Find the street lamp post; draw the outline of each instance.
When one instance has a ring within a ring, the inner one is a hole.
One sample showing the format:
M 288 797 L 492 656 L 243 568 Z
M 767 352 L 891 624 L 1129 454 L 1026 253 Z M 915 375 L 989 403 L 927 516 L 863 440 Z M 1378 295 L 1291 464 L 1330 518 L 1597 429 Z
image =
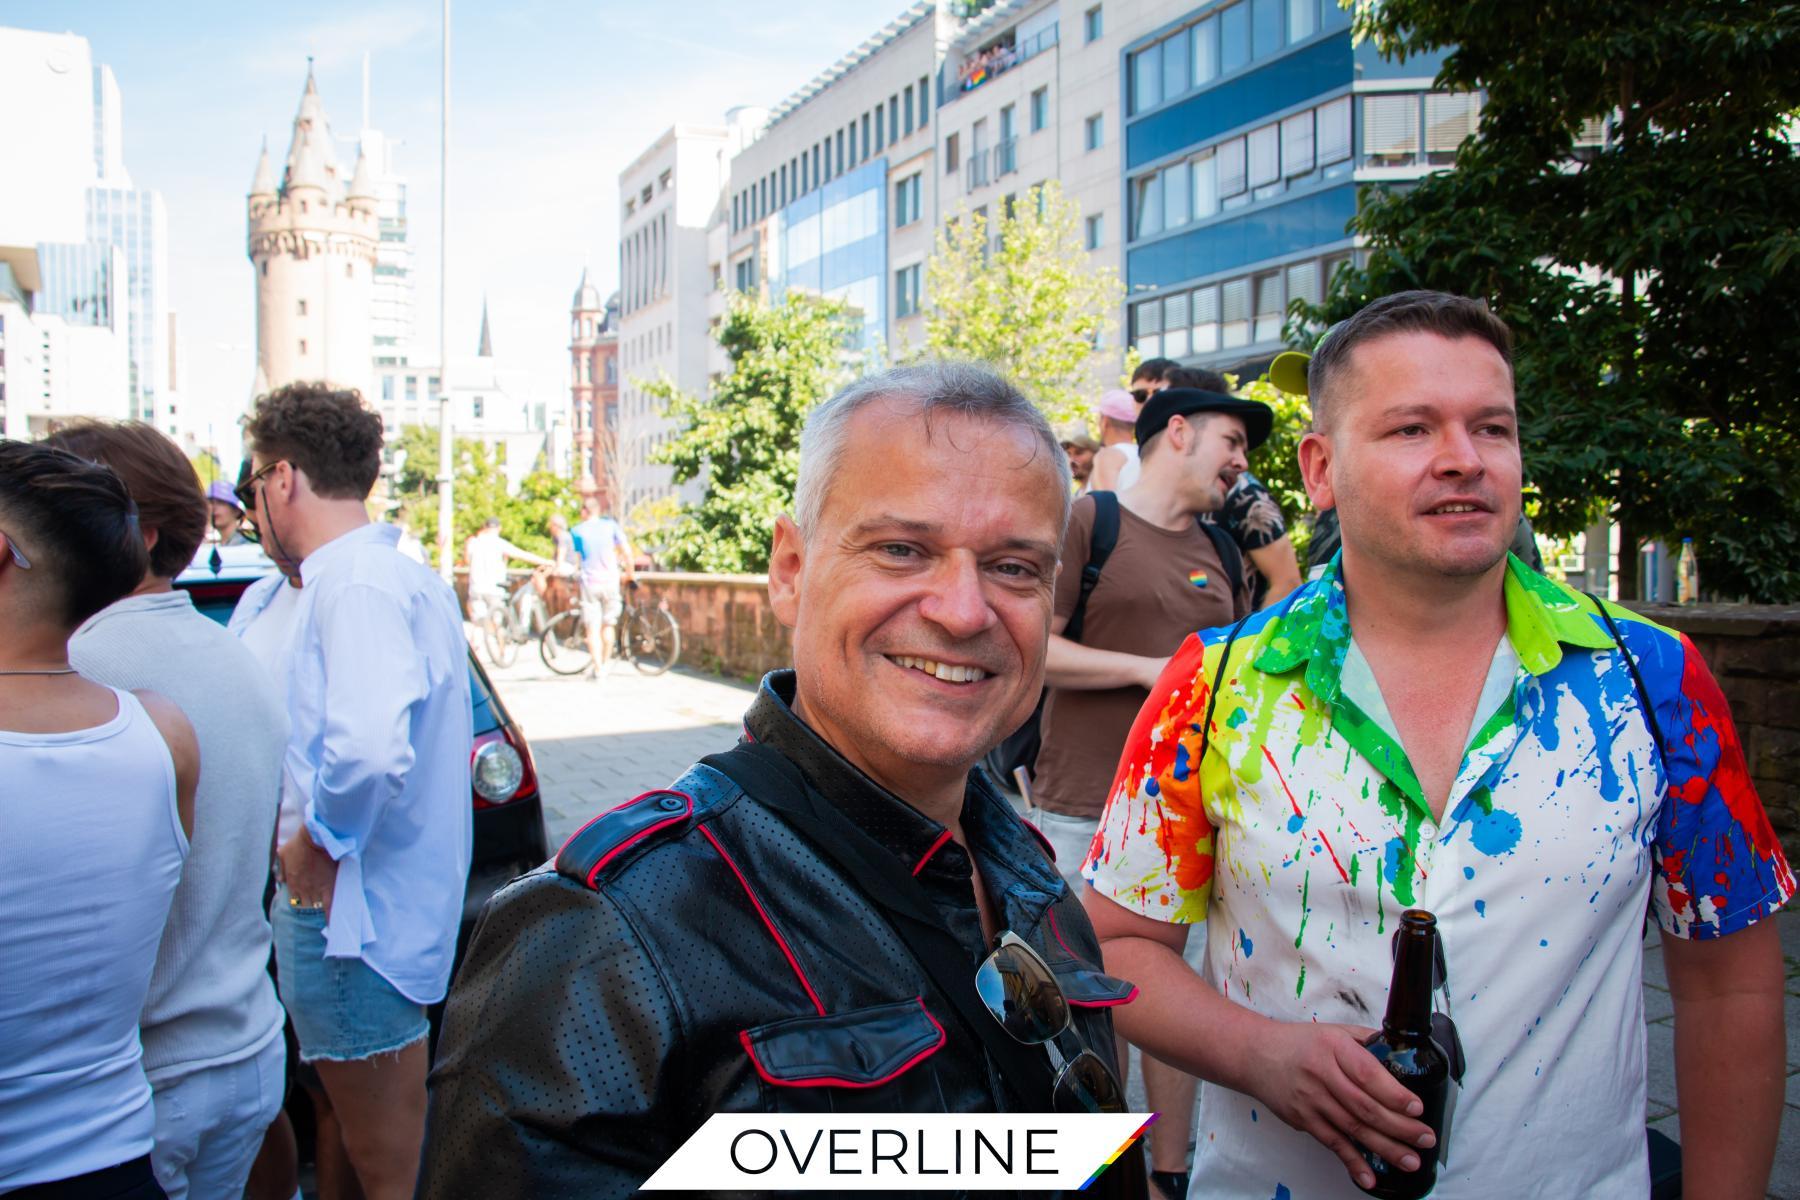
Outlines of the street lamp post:
M 454 584 L 453 527 L 453 432 L 447 331 L 449 192 L 450 62 L 451 49 L 450 0 L 442 0 L 442 64 L 440 180 L 439 414 L 438 527 L 438 555 L 440 574 L 447 583 Z

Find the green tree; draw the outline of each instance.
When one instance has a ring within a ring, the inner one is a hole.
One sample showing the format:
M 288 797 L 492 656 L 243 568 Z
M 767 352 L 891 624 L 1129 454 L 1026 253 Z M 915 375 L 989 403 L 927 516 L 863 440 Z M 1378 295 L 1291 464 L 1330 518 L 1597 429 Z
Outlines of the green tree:
M 489 517 L 500 517 L 502 535 L 520 547 L 548 557 L 554 549 L 546 527 L 550 515 L 557 511 L 574 522 L 579 500 L 572 482 L 539 467 L 521 481 L 517 494 L 508 494 L 504 457 L 493 448 L 475 440 L 458 438 L 455 442 L 454 520 L 452 542 L 459 556 L 464 540 L 479 530 Z M 438 430 L 428 425 L 404 425 L 396 448 L 400 462 L 393 481 L 393 497 L 414 532 L 434 555 L 438 530 Z
M 1541 6 L 1469 4 L 1456 0 L 1387 0 L 1359 7 L 1358 30 L 1391 57 L 1447 49 L 1436 88 L 1486 93 L 1478 136 L 1462 144 L 1453 172 L 1433 175 L 1409 190 L 1368 191 L 1353 226 L 1369 243 L 1367 268 L 1340 270 L 1322 307 L 1296 306 L 1295 339 L 1385 293 L 1419 286 L 1483 296 L 1512 327 L 1518 340 L 1516 376 L 1527 477 L 1539 494 L 1536 520 L 1547 535 L 1566 536 L 1603 515 L 1619 524 L 1628 549 L 1647 538 L 1695 537 L 1709 590 L 1773 601 L 1800 596 L 1800 492 L 1792 478 L 1800 456 L 1800 424 L 1788 351 L 1800 343 L 1800 166 L 1789 122 L 1800 105 L 1800 6 L 1719 0 L 1596 0 L 1547 12 Z M 1621 555 L 1621 590 L 1635 591 L 1636 554 Z
M 1269 439 L 1249 456 L 1250 470 L 1268 489 L 1281 508 L 1290 537 L 1303 564 L 1305 560 L 1305 548 L 1310 535 L 1310 522 L 1305 519 L 1313 510 L 1305 489 L 1298 464 L 1298 444 L 1311 424 L 1311 411 L 1306 397 L 1283 392 L 1270 383 L 1266 375 L 1240 387 L 1237 376 L 1226 374 L 1235 394 L 1267 404 L 1272 410 L 1274 418 Z
M 671 467 L 677 484 L 704 477 L 706 490 L 700 504 L 634 512 L 630 521 L 667 566 L 728 574 L 766 571 L 774 517 L 791 508 L 797 480 L 800 435 L 807 413 L 830 396 L 846 375 L 846 308 L 842 303 L 793 292 L 776 305 L 743 296 L 735 297 L 717 335 L 733 366 L 706 397 L 681 392 L 667 378 L 642 385 L 646 393 L 659 399 L 680 430 L 652 456 Z
M 963 209 L 940 231 L 926 270 L 926 351 L 937 357 L 983 361 L 1008 375 L 1054 422 L 1090 415 L 1091 358 L 1123 297 L 1115 272 L 1094 266 L 1079 237 L 1079 207 L 1052 182 L 1032 187 L 996 219 Z

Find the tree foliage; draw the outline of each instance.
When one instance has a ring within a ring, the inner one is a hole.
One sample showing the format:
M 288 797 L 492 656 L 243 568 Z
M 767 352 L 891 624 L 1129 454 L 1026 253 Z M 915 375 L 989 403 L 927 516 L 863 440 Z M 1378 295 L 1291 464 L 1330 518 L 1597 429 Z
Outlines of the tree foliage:
M 807 413 L 830 396 L 846 376 L 846 309 L 842 303 L 793 292 L 776 304 L 736 295 L 717 335 L 733 366 L 708 396 L 688 395 L 666 379 L 642 384 L 646 393 L 663 401 L 665 413 L 677 423 L 678 433 L 653 453 L 654 460 L 671 466 L 677 484 L 705 477 L 701 503 L 636 512 L 631 522 L 665 565 L 678 569 L 725 573 L 765 572 L 774 518 L 792 507 L 798 472 L 800 435 Z
M 572 481 L 540 468 L 523 478 L 515 495 L 507 491 L 504 459 L 494 448 L 475 440 L 458 438 L 453 444 L 456 461 L 452 542 L 460 556 L 462 544 L 492 516 L 500 517 L 502 536 L 520 547 L 548 557 L 554 549 L 546 527 L 552 513 L 560 513 L 573 524 L 576 520 L 579 500 Z M 400 502 L 400 513 L 434 558 L 438 531 L 438 430 L 432 425 L 404 425 L 397 448 L 400 467 L 394 476 L 392 498 Z
M 1295 340 L 1383 294 L 1419 286 L 1485 297 L 1518 338 L 1516 376 L 1527 477 L 1539 493 L 1536 521 L 1547 535 L 1568 535 L 1603 515 L 1621 524 L 1627 547 L 1644 538 L 1694 536 L 1710 591 L 1776 601 L 1800 595 L 1800 491 L 1793 483 L 1800 438 L 1789 350 L 1800 343 L 1800 168 L 1789 122 L 1800 105 L 1800 7 L 1790 3 L 1744 4 L 1736 0 L 1599 0 L 1564 6 L 1466 4 L 1458 0 L 1387 0 L 1359 8 L 1358 31 L 1391 56 L 1447 49 L 1436 87 L 1485 93 L 1479 136 L 1463 143 L 1453 171 L 1431 176 L 1409 190 L 1368 191 L 1354 225 L 1370 246 L 1366 268 L 1340 270 L 1322 307 L 1296 306 Z M 1609 130 L 1602 148 L 1576 148 L 1579 130 L 1604 118 Z M 1635 580 L 1635 554 L 1621 561 L 1622 588 Z
M 926 270 L 926 350 L 935 357 L 981 361 L 1005 373 L 1055 422 L 1089 415 L 1092 354 L 1123 298 L 1115 272 L 1094 266 L 1079 237 L 1079 209 L 1053 181 L 1028 189 L 1012 207 L 995 218 L 963 208 L 940 232 Z

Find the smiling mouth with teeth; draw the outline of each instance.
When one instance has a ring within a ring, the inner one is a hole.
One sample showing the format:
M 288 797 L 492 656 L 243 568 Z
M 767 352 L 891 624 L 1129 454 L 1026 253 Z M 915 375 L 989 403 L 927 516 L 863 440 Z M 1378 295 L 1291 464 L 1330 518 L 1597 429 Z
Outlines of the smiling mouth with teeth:
M 979 682 L 989 674 L 981 668 L 942 663 L 933 660 L 911 656 L 889 656 L 889 660 L 902 667 L 920 671 L 944 682 L 955 683 L 968 683 Z
M 1469 504 L 1448 504 L 1430 510 L 1430 515 L 1471 513 L 1485 511 L 1477 506 Z

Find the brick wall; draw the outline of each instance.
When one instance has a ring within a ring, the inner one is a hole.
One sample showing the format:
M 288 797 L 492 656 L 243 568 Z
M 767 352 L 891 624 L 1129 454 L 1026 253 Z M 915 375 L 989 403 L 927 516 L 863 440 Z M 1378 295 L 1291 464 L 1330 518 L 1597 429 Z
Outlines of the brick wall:
M 1663 625 L 1684 632 L 1698 648 L 1727 697 L 1745 749 L 1750 774 L 1792 863 L 1800 863 L 1800 606 L 1699 605 L 1686 607 L 1632 604 L 1633 608 Z
M 682 631 L 682 665 L 753 681 L 770 670 L 791 665 L 792 651 L 788 632 L 775 617 L 769 605 L 766 576 L 644 572 L 637 576 L 641 586 L 638 603 L 666 600 Z

